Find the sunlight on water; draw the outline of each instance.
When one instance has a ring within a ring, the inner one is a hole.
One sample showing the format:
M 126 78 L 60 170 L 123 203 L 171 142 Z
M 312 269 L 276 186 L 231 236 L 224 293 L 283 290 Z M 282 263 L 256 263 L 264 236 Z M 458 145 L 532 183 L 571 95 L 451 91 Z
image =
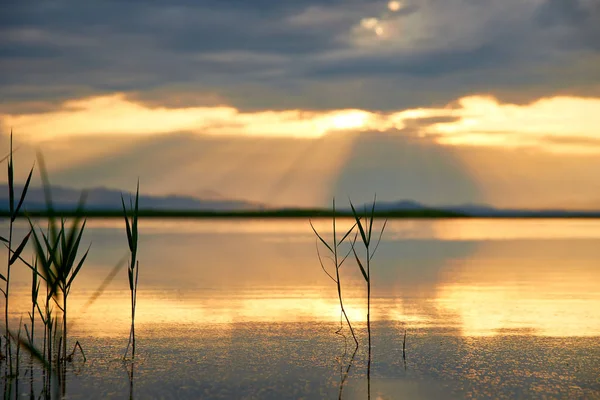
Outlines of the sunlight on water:
M 600 220 L 472 220 L 391 220 L 372 265 L 373 291 L 371 315 L 374 330 L 372 398 L 396 398 L 398 390 L 413 399 L 464 398 L 532 398 L 598 398 L 600 353 L 597 339 L 600 335 L 600 266 Z M 335 284 L 322 271 L 316 255 L 316 240 L 306 219 L 281 220 L 145 220 L 141 223 L 139 292 L 136 325 L 140 356 L 136 378 L 136 397 L 229 398 L 337 398 L 341 372 L 349 360 L 342 336 L 336 334 L 341 318 Z M 130 297 L 125 267 L 117 268 L 128 249 L 121 220 L 91 220 L 81 243 L 93 245 L 88 260 L 75 281 L 69 298 L 71 342 L 78 337 L 92 362 L 77 365 L 69 376 L 69 398 L 126 397 L 131 389 L 120 361 L 130 330 Z M 366 342 L 366 308 L 365 285 L 359 270 L 350 260 L 341 268 L 344 304 L 361 343 Z M 31 308 L 30 289 L 31 271 L 16 263 L 11 282 L 11 324 L 26 323 Z M 344 398 L 366 398 L 366 353 L 361 346 L 344 392 Z M 312 222 L 329 239 L 331 221 L 318 219 Z M 407 365 L 402 359 L 402 337 L 407 330 Z M 27 225 L 19 222 L 16 237 L 26 234 Z M 339 232 L 351 227 L 350 219 L 338 223 Z M 112 271 L 118 271 L 112 281 L 106 281 Z M 349 338 L 347 327 L 340 332 Z
M 591 238 L 600 237 L 600 222 L 587 220 L 423 220 L 391 221 L 374 264 L 373 320 L 398 321 L 409 327 L 438 326 L 460 326 L 460 334 L 471 336 L 506 334 L 523 334 L 547 336 L 591 336 L 600 334 L 600 295 L 595 283 L 600 282 L 599 247 Z M 339 321 L 339 304 L 334 285 L 320 269 L 316 256 L 314 238 L 305 219 L 280 221 L 264 220 L 149 220 L 142 223 L 140 299 L 137 318 L 141 327 L 153 324 L 223 324 L 253 321 L 258 322 Z M 92 220 L 86 239 L 94 243 L 89 262 L 77 279 L 71 300 L 73 316 L 84 313 L 81 325 L 89 334 L 111 335 L 118 320 L 126 333 L 129 315 L 127 286 L 123 271 L 108 287 L 106 292 L 88 310 L 86 304 L 94 290 L 126 250 L 118 220 Z M 342 269 L 344 295 L 350 317 L 359 324 L 365 322 L 366 314 L 364 287 L 357 269 L 349 264 Z M 15 273 L 14 290 L 18 296 L 11 310 L 15 318 L 28 312 L 27 282 L 31 274 L 23 267 Z M 314 222 L 318 230 L 326 232 L 332 228 L 329 220 L 318 219 Z M 337 224 L 340 232 L 352 225 L 349 219 Z M 104 322 L 110 316 L 110 327 Z
M 397 321 L 410 328 L 440 326 L 459 327 L 460 334 L 470 336 L 506 334 L 522 334 L 548 336 L 600 336 L 600 295 L 595 283 L 600 282 L 599 247 L 592 238 L 600 236 L 600 222 L 587 220 L 406 220 L 391 222 L 374 262 L 373 321 Z M 228 324 L 244 322 L 264 322 L 339 321 L 339 303 L 334 285 L 320 269 L 316 256 L 314 238 L 305 219 L 279 221 L 269 220 L 149 220 L 142 223 L 140 298 L 137 319 L 141 328 L 155 324 Z M 111 335 L 126 332 L 129 316 L 127 284 L 124 269 L 95 304 L 87 307 L 90 295 L 126 250 L 118 220 L 92 220 L 86 239 L 94 243 L 89 262 L 77 279 L 71 299 L 72 315 L 81 319 L 78 329 L 94 335 Z M 364 285 L 356 268 L 348 263 L 342 270 L 344 296 L 350 318 L 358 323 L 366 321 Z M 30 302 L 26 293 L 29 274 L 23 266 L 16 274 L 16 299 L 11 310 L 14 317 L 26 315 Z M 314 220 L 317 229 L 326 232 L 332 228 L 329 220 Z M 352 225 L 349 219 L 337 224 L 340 232 Z M 109 315 L 111 324 L 104 323 Z
M 570 243 L 557 240 L 539 241 L 507 240 L 501 243 L 487 242 L 482 244 L 470 255 L 470 259 L 454 263 L 446 269 L 445 280 L 438 288 L 438 304 L 460 316 L 463 335 L 486 335 L 520 333 L 544 336 L 600 336 L 600 292 L 597 285 L 600 280 L 600 269 L 596 261 L 599 255 L 595 241 L 581 239 Z

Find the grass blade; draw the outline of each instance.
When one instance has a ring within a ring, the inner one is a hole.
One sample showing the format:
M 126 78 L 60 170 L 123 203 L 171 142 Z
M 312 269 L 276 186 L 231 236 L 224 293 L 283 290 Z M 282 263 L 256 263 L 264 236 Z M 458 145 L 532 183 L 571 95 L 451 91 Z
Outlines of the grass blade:
M 22 346 L 36 359 L 43 364 L 47 369 L 51 368 L 49 363 L 41 352 L 27 341 L 21 338 L 19 334 L 15 335 L 13 331 L 9 331 L 9 335 Z
M 27 243 L 29 238 L 31 234 L 31 230 L 24 238 L 20 244 L 14 252 L 9 261 L 9 265 L 13 265 L 19 257 Z
M 374 248 L 370 258 L 371 260 L 374 256 L 380 244 L 382 236 L 387 225 L 388 220 L 387 219 L 385 220 L 379 235 L 378 240 L 375 247 Z
M 355 257 L 356 261 L 360 268 L 362 274 L 366 282 L 369 282 L 369 277 L 364 268 L 361 261 L 357 254 L 355 249 L 353 245 L 352 247 L 352 250 Z
M 68 243 L 68 257 L 66 261 L 70 269 L 75 262 L 75 260 L 77 253 L 85 227 L 87 221 L 84 221 L 81 227 L 77 227 L 75 222 L 71 230 L 70 237 L 72 234 L 73 239 L 70 238 L 70 240 Z
M 14 178 L 13 159 L 13 155 L 12 151 L 13 147 L 13 132 L 11 128 L 10 139 L 10 150 L 8 162 L 8 177 L 9 199 L 9 206 L 11 217 L 14 212 Z
M 130 290 L 133 291 L 134 285 L 133 273 L 133 269 L 131 265 L 128 268 L 128 278 Z
M 138 217 L 137 219 L 139 208 L 139 178 L 138 180 L 136 192 L 135 205 L 132 224 L 132 234 L 134 242 L 132 243 L 137 244 L 138 238 Z M 136 247 L 138 246 L 133 246 Z
M 371 238 L 372 228 L 373 224 L 374 216 L 376 201 L 376 195 L 375 193 L 370 216 L 370 217 L 368 233 L 368 242 L 366 243 L 370 244 Z
M 330 246 L 321 236 L 316 230 L 313 225 L 311 220 L 309 220 L 309 223 L 313 231 L 320 241 L 326 246 L 328 250 L 332 253 L 334 252 L 332 248 Z
M 355 223 L 348 231 L 338 243 L 339 244 L 341 244 L 354 230 L 357 225 L 357 223 Z
M 364 244 L 368 246 L 368 240 L 361 222 L 361 218 L 356 211 L 354 206 L 350 200 L 350 202 L 351 208 L 355 219 L 357 224 Z
M 351 249 L 347 252 L 339 263 L 339 267 L 341 268 L 341 267 L 352 252 L 352 250 L 355 244 L 357 239 L 358 233 L 356 233 L 351 243 Z
M 17 206 L 14 212 L 11 216 L 11 222 L 15 220 L 24 201 L 31 181 L 33 170 L 33 166 L 29 174 L 22 192 Z
M 13 173 L 12 156 L 8 163 L 8 177 L 9 199 L 9 208 L 11 216 L 13 215 L 14 211 L 14 188 Z
M 75 269 L 73 271 L 69 280 L 67 284 L 67 288 L 70 288 L 72 282 L 76 276 L 83 265 L 88 255 L 89 251 L 91 247 L 91 243 L 90 246 L 84 254 L 82 258 L 79 262 Z
M 127 210 L 125 205 L 123 196 L 121 193 L 121 196 L 123 211 L 124 216 L 126 225 L 126 231 L 128 242 L 129 247 L 131 252 L 133 252 L 133 247 L 132 234 L 129 219 L 127 214 Z
M 318 255 L 318 259 L 322 269 L 326 274 L 333 282 L 337 283 L 337 281 L 326 269 L 323 262 L 322 257 L 319 250 L 318 241 L 315 241 L 317 254 Z

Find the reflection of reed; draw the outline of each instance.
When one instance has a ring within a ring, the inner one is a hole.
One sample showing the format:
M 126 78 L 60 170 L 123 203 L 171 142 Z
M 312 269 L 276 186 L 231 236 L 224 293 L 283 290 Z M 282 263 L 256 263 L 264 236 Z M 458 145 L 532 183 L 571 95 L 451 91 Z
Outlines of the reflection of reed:
M 129 368 L 125 367 L 128 376 L 129 384 L 129 399 L 132 400 L 134 396 L 134 370 L 135 362 L 133 361 L 127 362 L 129 361 L 124 361 L 123 365 L 129 364 Z
M 407 330 L 405 329 L 403 338 L 403 342 L 402 351 L 404 368 L 405 370 L 407 369 L 406 358 L 406 340 Z
M 354 353 L 348 366 L 346 375 L 342 375 L 340 389 L 340 399 L 344 384 L 358 348 L 358 341 L 349 319 L 344 308 L 339 270 L 342 265 L 350 254 L 352 253 L 367 285 L 367 320 L 368 342 L 367 380 L 368 388 L 368 398 L 370 399 L 371 386 L 370 378 L 372 353 L 370 313 L 371 299 L 371 284 L 370 265 L 373 257 L 378 248 L 388 220 L 384 222 L 377 241 L 373 247 L 371 242 L 375 212 L 376 198 L 375 197 L 369 214 L 365 208 L 364 216 L 359 215 L 351 201 L 350 204 L 355 222 L 353 226 L 348 230 L 339 242 L 337 241 L 335 199 L 333 199 L 332 220 L 333 218 L 333 242 L 331 245 L 327 243 L 310 222 L 310 226 L 317 237 L 317 252 L 320 264 L 323 270 L 332 281 L 336 283 L 341 313 L 345 318 L 356 345 Z M 319 241 L 326 247 L 330 254 L 330 258 L 333 262 L 335 269 L 335 277 L 326 270 L 319 248 Z M 355 228 L 359 228 L 353 239 L 350 239 L 350 251 L 343 257 L 339 257 L 338 252 L 338 248 L 354 230 Z M 365 252 L 363 261 L 356 251 L 356 244 L 359 233 L 362 241 Z M 343 327 L 342 321 L 340 321 L 340 329 L 335 333 L 343 335 L 341 332 Z
M 29 397 L 30 399 L 34 399 L 36 398 L 34 392 L 34 376 L 33 361 L 33 357 L 30 357 L 29 368 L 29 375 L 30 379 L 29 380 L 30 386 Z
M 343 371 L 343 368 L 340 364 L 340 371 L 341 375 L 340 380 L 339 394 L 338 399 L 341 400 L 344 387 L 345 384 L 354 361 L 358 348 L 356 346 L 346 368 Z M 345 347 L 344 353 L 341 359 L 339 360 L 342 361 L 345 357 L 347 352 Z

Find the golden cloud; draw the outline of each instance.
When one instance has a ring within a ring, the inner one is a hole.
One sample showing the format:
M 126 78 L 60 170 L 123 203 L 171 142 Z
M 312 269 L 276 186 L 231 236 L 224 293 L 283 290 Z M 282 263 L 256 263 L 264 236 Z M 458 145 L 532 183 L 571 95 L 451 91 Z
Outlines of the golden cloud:
M 153 107 L 129 100 L 124 93 L 66 101 L 58 110 L 43 113 L 17 114 L 0 114 L 0 122 L 7 128 L 11 128 L 27 141 L 36 142 L 62 137 L 85 135 L 146 135 L 183 132 L 211 135 L 230 135 L 266 137 L 318 138 L 332 132 L 389 131 L 416 128 L 421 136 L 429 136 L 440 145 L 500 146 L 509 147 L 533 146 L 551 151 L 580 152 L 600 151 L 600 146 L 590 146 L 590 142 L 600 144 L 600 99 L 563 96 L 542 99 L 527 105 L 503 104 L 489 96 L 470 96 L 459 99 L 454 107 L 410 109 L 384 113 L 355 109 L 320 111 L 290 110 L 276 111 L 242 112 L 231 106 L 215 106 L 169 108 Z

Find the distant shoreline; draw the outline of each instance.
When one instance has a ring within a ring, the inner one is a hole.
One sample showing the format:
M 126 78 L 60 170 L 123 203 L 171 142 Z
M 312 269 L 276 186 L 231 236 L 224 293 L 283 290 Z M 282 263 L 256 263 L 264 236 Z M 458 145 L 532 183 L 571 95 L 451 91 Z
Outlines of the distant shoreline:
M 529 212 L 521 211 L 514 213 L 508 212 L 500 214 L 469 214 L 438 210 L 402 210 L 398 211 L 391 211 L 375 212 L 375 218 L 404 219 L 455 219 L 459 218 L 496 219 L 593 219 L 600 218 L 600 212 L 567 212 L 559 213 L 555 212 L 533 211 Z M 139 218 L 196 218 L 200 219 L 223 218 L 327 218 L 333 217 L 331 210 L 319 209 L 286 209 L 282 210 L 254 210 L 232 211 L 200 211 L 178 210 L 139 210 Z M 24 218 L 28 215 L 34 218 L 62 217 L 69 218 L 79 217 L 92 218 L 123 218 L 123 212 L 111 210 L 89 210 L 81 212 L 70 210 L 57 210 L 53 212 L 43 211 L 33 211 L 26 213 L 20 212 L 17 218 Z M 353 218 L 351 211 L 337 211 L 335 216 L 341 218 Z M 0 211 L 0 218 L 9 218 L 11 214 L 7 211 Z

